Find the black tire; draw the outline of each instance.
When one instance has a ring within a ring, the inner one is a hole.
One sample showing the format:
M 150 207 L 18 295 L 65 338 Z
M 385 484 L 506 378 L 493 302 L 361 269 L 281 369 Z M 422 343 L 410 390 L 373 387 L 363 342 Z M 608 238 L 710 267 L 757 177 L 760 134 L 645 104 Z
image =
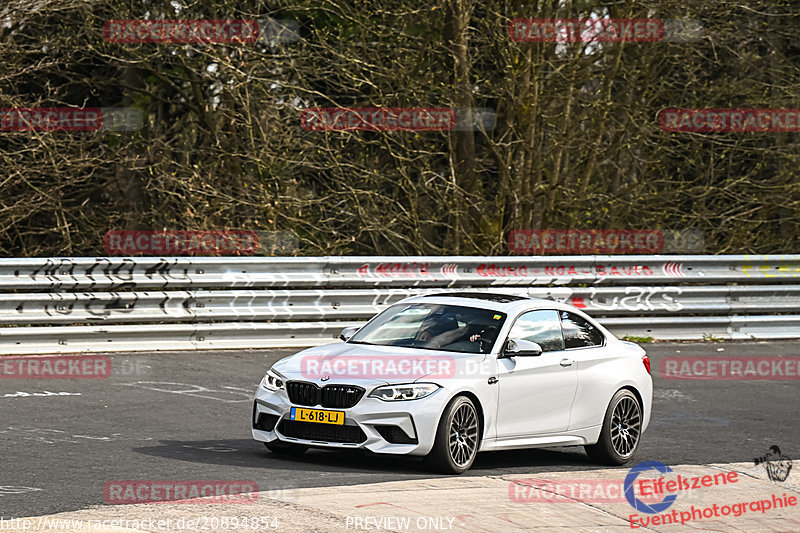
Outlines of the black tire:
M 270 442 L 264 442 L 265 446 L 271 451 L 269 452 L 285 455 L 296 455 L 298 456 L 304 454 L 308 449 L 308 447 L 300 445 L 283 443 L 283 442 L 277 440 Z
M 425 459 L 428 467 L 437 472 L 447 474 L 461 474 L 467 471 L 473 464 L 480 442 L 480 421 L 477 410 L 471 400 L 464 396 L 458 396 L 446 407 L 438 424 L 434 446 Z
M 616 466 L 622 465 L 630 461 L 637 451 L 641 436 L 642 408 L 634 394 L 626 389 L 621 389 L 613 396 L 606 411 L 601 432 L 598 441 L 595 445 L 584 445 L 587 454 L 594 461 L 602 464 Z

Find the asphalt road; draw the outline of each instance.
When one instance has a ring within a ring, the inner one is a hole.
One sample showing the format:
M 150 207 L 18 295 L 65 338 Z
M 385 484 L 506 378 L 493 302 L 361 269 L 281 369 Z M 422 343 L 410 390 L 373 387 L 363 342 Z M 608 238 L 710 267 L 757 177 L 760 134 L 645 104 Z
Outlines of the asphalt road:
M 254 480 L 261 490 L 329 486 L 433 477 L 417 459 L 367 456 L 356 453 L 311 451 L 298 460 L 275 456 L 250 437 L 251 396 L 254 389 L 270 364 L 295 350 L 246 350 L 242 351 L 111 354 L 113 373 L 109 378 L 88 380 L 0 379 L 0 515 L 6 518 L 62 512 L 103 503 L 103 484 L 115 480 Z M 658 371 L 660 358 L 671 355 L 800 356 L 800 342 L 674 343 L 644 345 L 652 358 L 655 393 L 653 421 L 642 442 L 636 460 L 656 460 L 671 465 L 750 461 L 776 443 L 788 457 L 800 457 L 800 426 L 796 421 L 800 398 L 798 381 L 692 381 L 661 379 Z M 471 473 L 485 475 L 595 469 L 580 448 L 483 453 L 479 456 Z M 44 396 L 44 392 L 68 394 Z

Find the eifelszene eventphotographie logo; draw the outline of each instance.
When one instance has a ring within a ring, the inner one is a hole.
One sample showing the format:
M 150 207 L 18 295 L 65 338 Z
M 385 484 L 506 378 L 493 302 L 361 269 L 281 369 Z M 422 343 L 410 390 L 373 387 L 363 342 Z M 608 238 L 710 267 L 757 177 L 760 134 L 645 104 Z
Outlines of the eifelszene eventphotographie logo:
M 672 469 L 663 463 L 655 461 L 647 461 L 638 464 L 631 469 L 625 479 L 624 486 L 624 493 L 627 500 L 637 511 L 653 514 L 659 513 L 667 509 L 674 503 L 677 498 L 677 494 L 667 494 L 660 502 L 650 503 L 646 503 L 637 497 L 634 491 L 634 485 L 639 475 L 650 470 L 654 470 L 662 474 L 672 473 Z
M 755 465 L 763 465 L 771 482 L 784 482 L 788 477 L 792 467 L 792 460 L 787 456 L 782 454 L 780 449 L 776 444 L 770 447 L 768 454 L 753 459 Z

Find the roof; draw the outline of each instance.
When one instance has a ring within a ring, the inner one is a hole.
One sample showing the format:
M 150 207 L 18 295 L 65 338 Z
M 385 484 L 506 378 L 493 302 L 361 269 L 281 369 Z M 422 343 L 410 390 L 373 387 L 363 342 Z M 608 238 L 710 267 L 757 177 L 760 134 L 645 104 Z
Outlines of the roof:
M 461 292 L 454 291 L 443 293 L 423 294 L 404 299 L 401 303 L 433 303 L 449 305 L 457 305 L 465 307 L 471 307 L 494 310 L 501 312 L 512 313 L 521 308 L 548 307 L 558 303 L 556 301 L 506 293 L 476 292 L 465 291 Z
M 530 300 L 531 298 L 524 296 L 509 294 L 501 294 L 485 292 L 449 292 L 445 293 L 429 294 L 425 295 L 425 297 L 450 297 L 476 299 L 501 303 L 508 303 L 521 300 Z

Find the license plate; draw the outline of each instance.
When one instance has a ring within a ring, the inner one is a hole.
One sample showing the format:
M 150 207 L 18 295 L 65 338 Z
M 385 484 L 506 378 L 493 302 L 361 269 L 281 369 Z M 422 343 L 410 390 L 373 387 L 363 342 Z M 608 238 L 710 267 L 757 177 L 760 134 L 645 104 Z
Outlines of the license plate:
M 344 425 L 344 412 L 338 411 L 333 411 L 292 407 L 290 413 L 290 419 L 295 421 L 312 422 L 337 425 Z

